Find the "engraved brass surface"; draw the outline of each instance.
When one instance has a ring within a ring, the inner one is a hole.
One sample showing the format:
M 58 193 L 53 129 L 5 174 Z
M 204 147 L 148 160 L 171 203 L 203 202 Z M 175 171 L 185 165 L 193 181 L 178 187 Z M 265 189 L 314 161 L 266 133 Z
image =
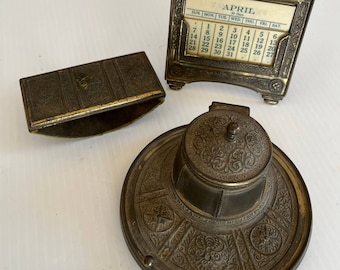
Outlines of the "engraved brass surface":
M 258 92 L 268 104 L 277 104 L 286 94 L 298 53 L 311 11 L 313 4 L 313 0 L 217 0 L 210 1 L 198 0 L 172 0 L 171 5 L 166 69 L 165 76 L 171 89 L 178 90 L 188 83 L 200 81 L 207 81 L 228 83 L 246 87 Z
M 164 101 L 165 93 L 163 88 L 145 53 L 141 52 L 95 62 L 21 79 L 20 82 L 28 127 L 30 132 L 54 136 L 71 137 L 80 137 L 101 134 L 127 124 L 148 112 Z
M 283 152 L 271 142 L 264 129 L 254 119 L 250 118 L 248 108 L 215 103 L 211 107 L 209 112 L 200 116 L 188 125 L 171 130 L 152 141 L 140 154 L 133 163 L 128 173 L 123 187 L 121 201 L 121 220 L 125 239 L 135 259 L 142 269 L 210 269 L 295 269 L 303 257 L 310 236 L 312 215 L 308 192 L 301 176 L 295 166 Z

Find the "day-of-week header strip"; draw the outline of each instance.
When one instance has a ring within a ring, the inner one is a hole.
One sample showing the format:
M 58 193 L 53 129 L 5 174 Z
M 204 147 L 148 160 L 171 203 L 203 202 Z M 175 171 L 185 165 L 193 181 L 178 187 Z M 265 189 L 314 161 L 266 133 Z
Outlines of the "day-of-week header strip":
M 266 2 L 250 0 L 216 0 L 212 1 L 200 0 L 186 0 L 185 16 L 187 17 L 205 19 L 221 22 L 227 22 L 272 29 L 283 31 L 289 31 L 296 7 L 287 5 L 270 3 Z
M 287 24 L 285 24 L 278 22 L 273 22 L 254 19 L 248 18 L 247 17 L 229 16 L 230 15 L 216 13 L 193 9 L 193 10 L 187 9 L 191 13 L 186 13 L 187 17 L 198 18 L 206 19 L 221 22 L 227 22 L 239 24 L 244 25 L 261 27 L 262 28 L 266 28 L 278 30 L 287 31 Z

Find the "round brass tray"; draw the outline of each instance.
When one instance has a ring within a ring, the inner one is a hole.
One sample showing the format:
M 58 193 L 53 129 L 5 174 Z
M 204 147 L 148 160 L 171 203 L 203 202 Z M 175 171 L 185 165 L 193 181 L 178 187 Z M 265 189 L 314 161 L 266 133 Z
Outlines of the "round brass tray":
M 183 126 L 169 131 L 155 139 L 141 152 L 132 165 L 126 177 L 122 192 L 121 203 L 121 217 L 122 227 L 127 244 L 136 261 L 142 269 L 187 269 L 206 269 L 295 269 L 302 258 L 307 247 L 311 231 L 312 215 L 310 200 L 304 181 L 295 166 L 279 148 L 273 145 L 273 156 L 268 173 L 264 199 L 257 205 L 247 212 L 231 218 L 218 219 L 201 215 L 186 206 L 178 196 L 172 182 L 172 177 L 174 160 L 186 126 Z

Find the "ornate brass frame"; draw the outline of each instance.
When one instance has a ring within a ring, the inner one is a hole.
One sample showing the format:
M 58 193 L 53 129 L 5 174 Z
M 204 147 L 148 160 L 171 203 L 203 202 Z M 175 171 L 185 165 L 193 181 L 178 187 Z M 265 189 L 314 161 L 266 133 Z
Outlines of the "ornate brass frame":
M 313 0 L 257 0 L 262 2 L 293 6 L 296 7 L 291 26 L 287 36 L 281 39 L 278 44 L 274 61 L 271 66 L 266 66 L 250 63 L 199 57 L 194 57 L 185 54 L 187 43 L 188 26 L 184 19 L 185 8 L 187 0 L 172 0 L 171 6 L 166 70 L 165 77 L 171 89 L 178 90 L 182 88 L 186 83 L 201 81 L 210 81 L 228 83 L 247 87 L 260 93 L 265 101 L 270 104 L 277 104 L 286 94 L 301 43 L 313 4 Z

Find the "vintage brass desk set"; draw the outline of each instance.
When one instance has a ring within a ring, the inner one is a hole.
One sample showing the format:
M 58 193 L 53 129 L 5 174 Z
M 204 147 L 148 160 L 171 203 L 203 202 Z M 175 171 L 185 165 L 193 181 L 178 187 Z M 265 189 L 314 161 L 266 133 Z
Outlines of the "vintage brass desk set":
M 142 269 L 176 270 L 271 269 L 296 269 L 304 255 L 311 234 L 312 212 L 308 192 L 303 180 L 295 166 L 281 150 L 273 144 L 262 126 L 250 116 L 250 108 L 214 102 L 208 111 L 188 124 L 169 131 L 154 140 L 140 153 L 131 166 L 124 183 L 121 196 L 121 220 L 123 232 L 128 246 L 136 261 Z M 260 93 L 268 104 L 277 104 L 286 94 L 311 9 L 314 0 L 172 0 L 165 77 L 171 89 L 180 89 L 187 83 L 198 81 L 208 81 L 230 83 L 250 88 Z M 151 110 L 164 101 L 165 93 L 145 53 L 141 52 L 20 79 L 20 82 L 29 132 L 66 137 L 80 137 L 101 134 L 127 124 Z

